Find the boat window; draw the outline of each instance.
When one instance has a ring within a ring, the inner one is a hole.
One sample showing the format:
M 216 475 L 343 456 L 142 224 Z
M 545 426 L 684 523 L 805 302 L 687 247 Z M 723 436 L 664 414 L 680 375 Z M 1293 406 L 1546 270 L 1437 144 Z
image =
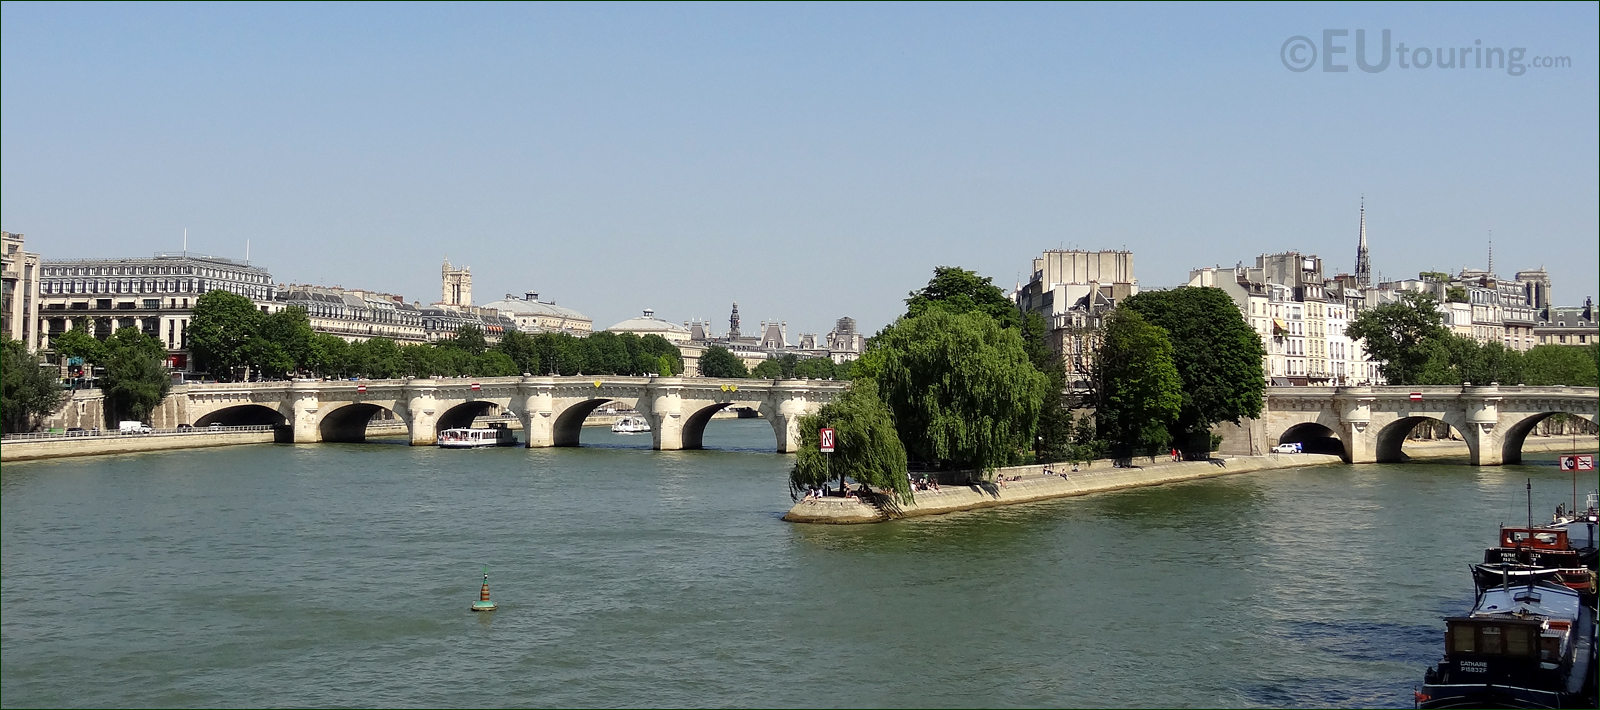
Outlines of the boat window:
M 1504 630 L 1504 654 L 1518 656 L 1532 655 L 1534 651 L 1533 639 L 1528 626 L 1508 626 Z
M 1447 630 L 1446 639 L 1447 653 L 1472 653 L 1476 651 L 1475 636 L 1475 629 L 1469 625 L 1453 625 Z
M 1496 626 L 1484 626 L 1479 628 L 1481 639 L 1481 646 L 1480 651 L 1484 653 L 1495 654 L 1500 654 L 1504 652 L 1504 645 L 1500 628 Z

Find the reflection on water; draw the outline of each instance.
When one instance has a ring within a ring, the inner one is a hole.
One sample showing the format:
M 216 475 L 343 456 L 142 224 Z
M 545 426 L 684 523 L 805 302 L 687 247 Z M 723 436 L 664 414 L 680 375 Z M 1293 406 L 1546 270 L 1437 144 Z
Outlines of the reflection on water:
M 1259 473 L 865 526 L 798 526 L 782 522 L 792 457 L 772 453 L 771 426 L 760 420 L 712 421 L 703 451 L 651 452 L 648 439 L 585 429 L 581 449 L 451 451 L 387 444 L 271 445 L 7 465 L 0 479 L 4 569 L 0 579 L 0 705 L 608 706 L 810 706 L 1400 707 L 1441 648 L 1442 616 L 1465 609 L 1472 599 L 1466 570 L 1508 515 L 1526 516 L 1522 482 L 1531 476 L 1539 512 L 1570 496 L 1570 479 L 1547 464 L 1483 469 L 1449 465 L 1330 466 Z M 486 565 L 498 612 L 470 613 Z

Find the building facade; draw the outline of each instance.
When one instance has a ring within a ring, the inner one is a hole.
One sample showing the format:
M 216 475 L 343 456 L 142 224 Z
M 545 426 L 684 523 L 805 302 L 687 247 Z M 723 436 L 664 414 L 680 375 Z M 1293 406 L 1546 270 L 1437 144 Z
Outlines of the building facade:
M 3 308 L 0 312 L 0 330 L 7 338 L 23 342 L 29 352 L 40 349 L 38 314 L 40 307 L 40 285 L 41 263 L 39 254 L 24 251 L 24 234 L 3 232 L 3 241 L 0 245 L 0 279 L 3 283 Z
M 573 309 L 559 306 L 553 302 L 540 301 L 538 292 L 528 291 L 520 299 L 508 293 L 503 299 L 485 304 L 484 308 L 491 308 L 511 318 L 519 331 L 526 333 L 557 332 L 582 337 L 592 332 L 593 322 L 591 318 Z
M 1103 330 L 1103 318 L 1123 300 L 1138 293 L 1138 284 L 1134 274 L 1133 253 L 1126 251 L 1104 251 L 1048 250 L 1033 260 L 1030 280 L 1012 295 L 1021 310 L 1039 314 L 1047 324 L 1049 346 L 1062 360 L 1068 388 L 1081 390 L 1088 386 L 1093 351 L 1099 347 Z
M 279 307 L 270 275 L 265 269 L 222 257 L 162 253 L 146 258 L 44 260 L 41 267 L 39 329 L 41 335 L 40 348 L 48 348 L 50 340 L 75 327 L 83 327 L 96 338 L 104 339 L 120 328 L 136 327 L 161 341 L 168 351 L 168 366 L 188 370 L 187 329 L 196 300 L 206 293 L 220 289 L 246 297 L 262 312 L 272 312 Z
M 349 342 L 359 342 L 374 338 L 388 338 L 400 343 L 421 343 L 427 341 L 420 308 L 395 295 L 337 287 L 292 284 L 276 286 L 274 298 L 280 307 L 297 307 L 306 311 L 312 332 L 337 336 Z

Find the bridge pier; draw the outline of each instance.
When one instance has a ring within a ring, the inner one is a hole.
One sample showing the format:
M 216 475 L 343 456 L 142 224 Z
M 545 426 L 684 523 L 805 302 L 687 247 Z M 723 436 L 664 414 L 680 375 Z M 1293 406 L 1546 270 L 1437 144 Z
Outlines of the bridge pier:
M 541 448 L 554 446 L 554 399 L 553 395 L 554 379 L 549 377 L 526 377 L 521 381 L 519 391 L 521 406 L 516 408 L 523 429 L 526 448 Z
M 683 428 L 684 424 L 681 380 L 677 378 L 660 378 L 648 388 L 649 397 L 641 398 L 639 409 L 651 422 L 652 448 L 659 450 L 681 450 L 684 446 Z M 646 401 L 650 403 L 647 409 L 644 405 Z
M 292 426 L 294 443 L 316 443 L 321 441 L 318 390 L 309 383 L 294 383 L 290 388 L 289 394 L 292 401 L 292 416 L 289 421 Z
M 410 395 L 407 401 L 407 416 L 410 433 L 410 444 L 414 446 L 429 446 L 437 443 L 437 422 L 441 407 L 435 396 L 437 382 L 430 380 L 413 380 L 406 386 L 406 393 Z

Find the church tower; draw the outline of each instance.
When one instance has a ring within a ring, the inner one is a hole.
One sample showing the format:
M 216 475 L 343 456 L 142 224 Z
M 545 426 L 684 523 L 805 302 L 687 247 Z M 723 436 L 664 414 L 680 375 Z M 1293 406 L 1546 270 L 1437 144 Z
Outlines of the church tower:
M 453 268 L 447 257 L 442 264 L 442 294 L 441 303 L 446 306 L 461 307 L 468 307 L 472 305 L 470 267 Z
M 1371 287 L 1371 276 L 1369 254 L 1364 215 L 1364 194 L 1361 201 L 1360 213 L 1358 250 L 1356 258 L 1355 274 L 1358 284 L 1363 287 Z

